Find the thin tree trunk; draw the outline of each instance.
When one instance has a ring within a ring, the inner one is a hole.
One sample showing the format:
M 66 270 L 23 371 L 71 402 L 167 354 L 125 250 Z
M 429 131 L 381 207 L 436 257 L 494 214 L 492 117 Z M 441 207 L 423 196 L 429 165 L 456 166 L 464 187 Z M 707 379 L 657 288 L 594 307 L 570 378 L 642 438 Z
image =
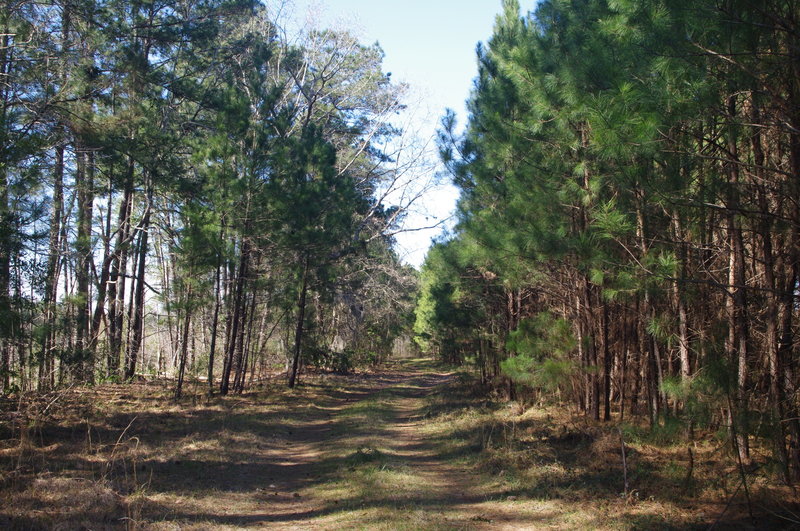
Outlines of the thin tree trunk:
M 10 323 L 12 317 L 10 293 L 11 283 L 11 273 L 12 215 L 9 205 L 9 191 L 8 172 L 6 163 L 0 163 L 0 311 L 4 324 Z M 11 108 L 11 85 L 10 78 L 13 61 L 12 34 L 9 27 L 9 12 L 1 13 L 2 21 L 2 45 L 0 49 L 0 103 L 2 107 L 0 111 L 0 154 L 5 162 L 7 158 L 5 151 L 12 149 L 9 139 L 9 119 Z M 0 338 L 0 375 L 4 391 L 10 387 L 11 359 L 10 334 L 4 333 Z
M 63 185 L 65 148 L 63 141 L 59 141 L 55 147 L 55 163 L 53 173 L 53 202 L 50 223 L 50 231 L 44 303 L 45 307 L 45 322 L 46 330 L 43 344 L 39 383 L 40 388 L 52 388 L 55 384 L 55 365 L 54 356 L 56 336 L 56 307 L 62 245 L 66 242 L 65 232 L 66 220 L 62 222 L 64 207 L 64 189 Z M 71 15 L 70 4 L 62 5 L 61 26 L 61 51 L 65 58 L 70 47 Z M 60 68 L 61 87 L 66 86 L 69 72 L 65 61 Z M 59 126 L 58 130 L 61 134 L 64 130 Z
M 242 362 L 237 357 L 237 352 L 241 355 L 241 339 L 244 329 L 244 318 L 245 308 L 244 293 L 245 279 L 249 273 L 250 245 L 247 239 L 243 238 L 240 254 L 240 260 L 232 303 L 233 307 L 231 323 L 226 355 L 226 361 L 223 370 L 220 392 L 225 395 L 229 392 L 231 371 L 236 368 L 237 372 L 239 365 L 233 366 L 237 361 Z
M 192 290 L 191 285 L 187 288 L 185 302 L 185 315 L 184 324 L 182 332 L 180 356 L 176 386 L 174 394 L 176 400 L 181 397 L 188 352 L 189 331 L 190 331 L 192 315 Z
M 308 283 L 308 279 L 309 261 L 307 257 L 305 259 L 301 282 L 301 288 L 298 300 L 297 309 L 297 320 L 295 330 L 295 340 L 293 353 L 291 370 L 289 375 L 288 384 L 289 389 L 295 387 L 301 356 L 301 349 L 303 334 L 305 314 Z
M 78 191 L 78 221 L 76 241 L 77 265 L 76 270 L 77 306 L 76 352 L 78 356 L 78 376 L 80 380 L 92 382 L 94 377 L 94 362 L 90 352 L 90 322 L 89 318 L 91 302 L 90 285 L 90 277 L 92 266 L 92 224 L 94 195 L 93 186 L 93 158 L 90 153 L 82 143 L 76 141 L 76 166 L 75 185 Z
M 253 338 L 253 334 L 255 326 L 257 311 L 257 297 L 255 291 L 252 296 L 252 302 L 249 317 L 248 333 L 245 345 L 245 361 L 242 378 L 242 388 L 240 392 L 244 390 L 247 382 L 247 366 L 250 360 L 255 361 L 258 343 Z M 252 367 L 254 368 L 254 363 L 251 363 Z M 251 373 L 250 381 L 252 381 L 252 375 Z
M 587 364 L 595 369 L 589 375 L 589 394 L 587 402 L 590 408 L 592 416 L 595 420 L 600 420 L 600 377 L 597 371 L 599 363 L 597 342 L 596 342 L 593 323 L 594 319 L 593 300 L 593 291 L 588 278 L 584 274 L 583 281 L 583 285 L 584 298 L 583 302 L 584 310 L 584 327 L 585 325 L 584 337 L 585 347 L 587 351 Z
M 233 294 L 235 290 L 235 285 L 232 279 L 236 279 L 236 272 L 232 262 L 228 260 L 223 269 L 223 279 L 222 283 L 223 287 L 225 311 L 226 312 L 225 321 L 225 336 L 222 354 L 222 360 L 223 364 L 220 385 L 220 391 L 224 384 L 226 374 L 230 372 L 230 360 L 228 356 L 229 348 L 232 337 L 232 326 L 234 307 Z
M 221 276 L 222 260 L 218 258 L 215 276 L 215 301 L 212 322 L 211 336 L 209 352 L 208 370 L 207 374 L 208 384 L 208 394 L 213 396 L 214 388 L 214 367 L 218 329 L 219 316 L 221 305 Z M 224 228 L 220 228 L 220 241 L 223 241 Z
M 63 189 L 64 157 L 64 144 L 58 144 L 55 149 L 55 163 L 53 175 L 53 203 L 51 212 L 47 267 L 44 298 L 45 310 L 44 318 L 46 329 L 42 348 L 39 379 L 39 389 L 51 388 L 55 385 L 53 354 L 55 348 L 56 330 L 56 312 L 57 292 L 61 243 L 60 239 L 61 231 L 61 222 L 64 208 Z
M 630 412 L 634 415 L 637 413 L 642 381 L 642 358 L 645 352 L 644 345 L 640 331 L 641 314 L 640 309 L 640 302 L 637 296 L 634 315 L 634 321 L 631 327 L 632 336 L 630 341 L 636 353 L 631 359 L 631 374 L 632 380 Z
M 680 278 L 673 283 L 673 292 L 678 318 L 678 344 L 681 380 L 686 382 L 691 375 L 688 318 L 685 298 L 684 294 L 683 283 L 686 276 L 686 266 L 687 258 L 686 246 L 683 234 L 683 228 L 679 213 L 674 212 L 672 216 L 674 235 L 675 240 L 679 248 L 679 256 Z
M 131 221 L 133 197 L 133 173 L 134 169 L 133 160 L 129 159 L 128 164 L 122 198 L 119 209 L 116 242 L 110 265 L 108 297 L 109 303 L 108 314 L 109 328 L 108 339 L 109 343 L 108 354 L 108 371 L 110 376 L 119 376 L 124 312 L 125 286 L 128 250 L 131 242 Z
M 602 333 L 603 351 L 603 393 L 604 403 L 603 420 L 608 422 L 611 418 L 611 355 L 609 341 L 609 318 L 608 303 L 604 302 L 602 305 L 602 325 L 603 329 Z
M 146 260 L 148 252 L 148 240 L 151 214 L 152 194 L 152 186 L 147 182 L 147 202 L 140 228 L 140 238 L 137 261 L 136 287 L 132 302 L 136 305 L 132 318 L 131 329 L 131 338 L 128 347 L 127 364 L 125 374 L 125 379 L 130 380 L 134 378 L 136 371 L 138 356 L 142 347 L 144 327 L 146 275 Z
M 726 349 L 729 359 L 737 365 L 736 412 L 731 411 L 731 415 L 741 414 L 744 419 L 748 411 L 748 395 L 747 391 L 748 369 L 748 328 L 744 247 L 742 230 L 737 219 L 737 213 L 740 207 L 739 200 L 739 170 L 738 149 L 734 131 L 728 131 L 728 152 L 731 160 L 726 163 L 729 183 L 727 225 L 727 231 L 729 251 L 729 273 L 728 282 L 730 291 L 726 302 L 728 321 L 728 337 L 726 343 Z M 749 462 L 748 426 L 738 422 L 737 445 L 743 463 Z M 730 96 L 728 103 L 729 120 L 733 121 L 736 113 L 736 97 Z
M 796 308 L 798 281 L 800 277 L 800 136 L 791 135 L 791 160 L 794 180 L 791 184 L 793 200 L 792 213 L 792 224 L 785 269 L 789 271 L 781 291 L 781 336 L 778 351 L 777 365 L 783 373 L 781 394 L 785 399 L 784 418 L 789 436 L 788 458 L 793 481 L 800 481 L 800 412 L 797 407 L 797 402 L 792 397 L 796 397 L 796 373 L 794 363 L 794 352 L 796 345 L 794 327 L 794 315 Z M 800 87 L 795 87 L 793 102 L 796 108 L 800 101 Z M 800 118 L 793 122 L 800 125 Z
M 109 287 L 111 268 L 113 256 L 110 246 L 111 240 L 111 217 L 113 194 L 113 182 L 110 177 L 109 184 L 108 210 L 105 227 L 105 232 L 103 236 L 104 244 L 104 250 L 98 284 L 97 300 L 92 320 L 90 324 L 90 335 L 87 350 L 91 359 L 96 359 L 97 345 L 99 341 L 100 331 L 102 321 L 105 314 L 105 306 Z M 106 374 L 110 376 L 112 365 L 111 357 L 107 354 Z M 106 327 L 106 337 L 110 332 Z
M 237 355 L 236 372 L 234 380 L 234 388 L 237 393 L 242 393 L 244 389 L 249 356 L 251 348 L 251 343 L 252 327 L 255 314 L 256 304 L 255 292 L 249 297 L 245 297 L 244 306 L 244 313 L 241 333 L 237 350 Z
M 625 418 L 625 407 L 627 387 L 627 381 L 628 361 L 630 357 L 630 327 L 628 322 L 623 322 L 623 344 L 620 352 L 621 360 L 620 358 L 619 399 L 620 408 L 619 415 L 619 421 L 622 422 Z
M 785 442 L 786 427 L 783 421 L 783 401 L 779 360 L 780 343 L 778 329 L 780 294 L 777 289 L 775 274 L 775 261 L 772 236 L 772 218 L 769 211 L 769 200 L 765 186 L 758 186 L 758 201 L 760 212 L 760 226 L 764 287 L 766 291 L 765 326 L 765 346 L 769 378 L 769 401 L 775 424 L 775 434 L 773 438 L 773 449 L 776 460 L 780 463 L 785 482 L 791 482 L 787 450 Z M 751 139 L 757 175 L 761 183 L 766 183 L 762 168 L 766 165 L 760 133 L 757 128 Z M 754 105 L 753 123 L 760 123 L 758 113 Z

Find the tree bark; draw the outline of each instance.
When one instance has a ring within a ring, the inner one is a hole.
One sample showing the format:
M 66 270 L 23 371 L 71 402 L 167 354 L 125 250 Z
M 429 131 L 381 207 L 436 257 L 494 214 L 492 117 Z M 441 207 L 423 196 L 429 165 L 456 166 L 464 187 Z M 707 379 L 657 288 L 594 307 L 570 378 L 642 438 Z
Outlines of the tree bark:
M 181 397 L 188 352 L 189 333 L 191 325 L 192 313 L 192 290 L 191 285 L 187 288 L 185 299 L 185 317 L 182 330 L 180 355 L 176 386 L 174 396 L 176 400 Z
M 224 365 L 220 390 L 221 394 L 225 395 L 229 393 L 231 372 L 239 367 L 236 363 L 242 361 L 236 357 L 241 354 L 241 337 L 244 333 L 245 301 L 244 292 L 245 280 L 249 273 L 250 244 L 247 238 L 242 238 L 240 260 L 233 297 L 233 304 L 231 324 L 226 355 L 226 361 Z
M 748 348 L 749 338 L 747 308 L 744 247 L 742 229 L 737 218 L 737 213 L 740 209 L 739 194 L 739 171 L 738 148 L 734 131 L 734 126 L 730 124 L 727 143 L 729 159 L 726 163 L 729 189 L 727 200 L 727 229 L 729 258 L 728 277 L 729 291 L 726 302 L 728 326 L 728 337 L 726 343 L 726 351 L 731 362 L 735 362 L 737 367 L 736 408 L 742 419 L 746 418 L 748 410 L 748 394 L 747 390 L 748 372 Z M 749 462 L 748 426 L 739 424 L 737 430 L 737 447 L 743 462 Z M 728 103 L 729 120 L 733 121 L 736 113 L 736 97 L 730 96 Z M 738 412 L 731 412 L 732 418 Z
M 609 342 L 609 316 L 608 303 L 602 302 L 602 318 L 603 366 L 603 395 L 604 403 L 603 420 L 608 422 L 611 418 L 611 354 Z
M 306 256 L 301 281 L 301 288 L 298 300 L 297 309 L 297 320 L 295 330 L 295 338 L 292 362 L 291 370 L 289 375 L 288 384 L 289 389 L 295 387 L 301 356 L 301 348 L 303 335 L 308 281 L 309 260 Z
M 135 306 L 130 327 L 130 340 L 127 353 L 125 379 L 130 381 L 135 376 L 138 358 L 142 346 L 144 327 L 146 275 L 146 265 L 148 250 L 148 239 L 149 233 L 153 192 L 151 184 L 147 182 L 147 202 L 139 230 L 140 235 L 138 249 L 136 283 L 132 301 Z
M 218 329 L 219 316 L 221 305 L 221 275 L 222 261 L 220 256 L 217 262 L 215 277 L 215 299 L 214 308 L 211 326 L 211 337 L 209 351 L 208 371 L 207 372 L 208 394 L 213 396 L 214 388 L 214 367 Z M 220 242 L 223 238 L 224 228 L 220 229 Z
M 75 184 L 78 195 L 78 216 L 76 242 L 77 263 L 76 268 L 76 295 L 77 305 L 76 314 L 77 320 L 75 349 L 77 357 L 77 376 L 80 380 L 92 382 L 94 378 L 94 361 L 90 351 L 90 309 L 91 305 L 90 280 L 92 265 L 92 225 L 94 192 L 93 188 L 94 162 L 92 154 L 81 141 L 76 141 L 76 163 Z
M 120 371 L 123 321 L 124 317 L 126 273 L 128 252 L 132 238 L 131 231 L 131 221 L 133 198 L 133 177 L 134 165 L 133 160 L 129 158 L 122 198 L 119 209 L 116 242 L 111 258 L 109 277 L 108 297 L 109 305 L 107 318 L 109 323 L 107 364 L 109 376 L 120 376 Z

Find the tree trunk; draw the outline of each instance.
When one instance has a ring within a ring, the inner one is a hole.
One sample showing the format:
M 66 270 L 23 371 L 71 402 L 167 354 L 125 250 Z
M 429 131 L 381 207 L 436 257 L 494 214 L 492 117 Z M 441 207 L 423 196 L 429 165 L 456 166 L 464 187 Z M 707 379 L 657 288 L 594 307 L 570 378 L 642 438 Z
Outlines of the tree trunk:
M 109 185 L 108 211 L 107 214 L 105 232 L 103 237 L 104 241 L 104 252 L 98 284 L 97 300 L 92 320 L 90 326 L 90 337 L 88 346 L 88 350 L 90 358 L 95 359 L 100 333 L 100 326 L 105 315 L 105 308 L 110 281 L 111 268 L 114 255 L 111 250 L 110 246 L 111 242 L 111 217 L 113 194 L 113 182 L 110 178 Z M 113 372 L 113 361 L 107 351 L 106 375 L 111 376 Z M 110 331 L 106 328 L 106 337 Z
M 107 363 L 109 376 L 120 376 L 120 361 L 122 342 L 122 333 L 124 312 L 125 286 L 128 250 L 131 242 L 131 221 L 133 197 L 133 178 L 134 164 L 131 158 L 127 167 L 122 199 L 119 208 L 116 243 L 111 258 L 109 277 L 108 297 L 109 305 L 107 318 L 109 323 Z
M 62 140 L 55 145 L 54 155 L 55 163 L 53 171 L 53 202 L 50 221 L 50 230 L 48 252 L 48 257 L 44 299 L 45 311 L 44 319 L 46 328 L 41 357 L 39 384 L 40 389 L 52 388 L 55 384 L 55 364 L 54 355 L 56 336 L 56 308 L 62 246 L 66 240 L 65 235 L 61 233 L 65 228 L 67 222 L 62 223 L 64 207 L 64 189 L 63 185 L 65 146 Z M 67 2 L 62 8 L 61 27 L 61 51 L 65 59 L 71 45 L 70 43 L 71 9 Z M 67 83 L 69 70 L 65 61 L 61 64 L 60 75 L 62 89 Z M 63 134 L 63 128 L 60 123 L 57 131 Z
M 675 212 L 672 215 L 672 222 L 674 234 L 674 238 L 679 248 L 679 252 L 678 256 L 680 271 L 679 278 L 673 282 L 674 305 L 678 316 L 678 344 L 681 381 L 687 382 L 691 374 L 688 319 L 687 310 L 684 292 L 684 283 L 686 275 L 686 263 L 688 259 L 683 232 L 683 225 L 681 221 L 679 213 Z
M 604 403 L 603 420 L 608 422 L 611 418 L 611 355 L 609 341 L 609 316 L 608 303 L 602 302 L 602 321 L 603 365 L 603 395 Z
M 797 402 L 793 397 L 797 396 L 796 375 L 794 364 L 794 352 L 796 345 L 794 327 L 794 313 L 796 309 L 798 282 L 800 278 L 800 136 L 794 133 L 791 137 L 791 159 L 793 180 L 790 187 L 793 199 L 792 213 L 792 227 L 789 238 L 785 268 L 788 272 L 786 282 L 782 285 L 780 305 L 781 315 L 781 334 L 777 357 L 777 364 L 782 373 L 780 394 L 785 398 L 784 417 L 781 421 L 786 422 L 789 435 L 788 459 L 793 481 L 800 481 L 800 412 L 797 407 Z M 800 104 L 800 89 L 797 85 L 799 80 L 795 79 L 792 101 L 796 110 Z M 800 118 L 793 121 L 795 126 L 800 125 Z
M 234 380 L 234 390 L 238 393 L 242 393 L 244 389 L 249 355 L 250 355 L 252 327 L 255 314 L 256 304 L 255 292 L 249 297 L 245 296 L 242 329 L 237 349 L 237 355 L 236 372 Z
M 9 119 L 11 108 L 11 83 L 9 82 L 13 63 L 12 50 L 12 34 L 9 27 L 9 13 L 5 12 L 0 15 L 2 19 L 2 28 L 0 52 L 0 77 L 3 81 L 0 85 L 0 149 L 1 160 L 0 167 L 0 317 L 3 321 L 1 330 L 7 333 L 0 333 L 0 376 L 2 380 L 3 391 L 10 387 L 11 359 L 10 334 L 5 330 L 5 325 L 10 323 L 12 317 L 10 295 L 11 279 L 12 233 L 13 235 L 12 213 L 9 207 L 9 193 L 8 170 L 5 162 L 8 158 L 7 150 L 13 149 L 9 137 Z
M 775 260 L 772 236 L 772 218 L 769 209 L 769 199 L 765 186 L 758 186 L 758 200 L 760 215 L 761 250 L 763 262 L 763 285 L 766 292 L 765 323 L 765 335 L 764 344 L 769 377 L 769 402 L 775 424 L 775 434 L 773 438 L 773 448 L 775 459 L 780 463 L 785 482 L 791 482 L 787 450 L 785 442 L 786 427 L 783 421 L 783 401 L 779 360 L 780 343 L 778 329 L 780 295 L 775 276 Z M 761 169 L 765 164 L 765 157 L 762 149 L 760 133 L 757 128 L 751 140 L 753 148 L 756 171 L 760 181 L 764 184 L 764 173 Z M 758 115 L 754 109 L 753 123 L 760 123 Z
M 298 311 L 295 332 L 295 338 L 294 347 L 291 370 L 289 375 L 288 384 L 289 389 L 295 387 L 298 370 L 301 357 L 301 349 L 303 334 L 303 328 L 305 316 L 306 300 L 308 284 L 308 277 L 309 261 L 307 257 L 305 259 L 301 282 L 301 287 L 297 307 Z
M 238 371 L 237 361 L 241 362 L 236 353 L 241 354 L 241 337 L 244 332 L 244 322 L 245 304 L 244 289 L 246 277 L 249 273 L 250 245 L 248 239 L 243 237 L 240 254 L 240 260 L 232 302 L 233 306 L 231 324 L 227 347 L 226 360 L 224 365 L 220 390 L 221 394 L 225 395 L 229 393 L 231 372 L 234 368 Z
M 729 253 L 729 273 L 728 277 L 729 291 L 726 303 L 728 323 L 728 337 L 726 343 L 726 349 L 729 360 L 736 363 L 737 369 L 736 406 L 737 412 L 731 412 L 732 420 L 738 413 L 742 419 L 746 418 L 748 411 L 748 394 L 747 390 L 748 370 L 748 326 L 744 248 L 742 229 L 737 218 L 737 213 L 740 209 L 739 194 L 739 166 L 737 141 L 731 124 L 728 136 L 728 156 L 732 158 L 726 164 L 729 188 L 727 206 L 727 230 Z M 748 426 L 739 424 L 737 428 L 737 447 L 743 462 L 749 462 Z M 730 96 L 728 103 L 729 120 L 733 121 L 736 113 L 736 97 Z
M 76 312 L 77 322 L 75 347 L 78 358 L 77 375 L 80 380 L 92 382 L 94 378 L 94 361 L 90 352 L 90 322 L 89 318 L 91 305 L 90 280 L 93 259 L 92 254 L 92 225 L 94 192 L 93 188 L 94 160 L 91 152 L 80 142 L 76 140 L 76 165 L 75 184 L 78 194 L 78 219 L 76 241 L 77 264 L 76 269 L 77 307 Z
M 136 283 L 132 301 L 135 306 L 130 327 L 130 340 L 127 353 L 125 379 L 130 380 L 134 378 L 136 371 L 138 356 L 142 346 L 144 327 L 146 275 L 146 265 L 148 250 L 148 241 L 151 212 L 151 208 L 153 193 L 151 185 L 147 183 L 147 202 L 140 228 L 140 236 L 138 249 Z
M 53 352 L 55 348 L 55 337 L 57 292 L 61 243 L 60 239 L 61 231 L 61 221 L 64 209 L 63 190 L 64 156 L 64 146 L 60 144 L 55 147 L 55 162 L 53 174 L 53 202 L 50 219 L 50 229 L 44 299 L 45 311 L 44 320 L 46 328 L 42 347 L 39 378 L 39 389 L 45 389 L 51 388 L 55 385 Z
M 176 400 L 181 397 L 188 352 L 189 331 L 190 331 L 192 315 L 192 290 L 191 285 L 187 289 L 185 301 L 185 315 L 184 324 L 182 332 L 180 355 L 176 386 L 174 396 Z
M 222 260 L 218 259 L 215 275 L 215 300 L 212 321 L 211 338 L 210 342 L 208 368 L 207 374 L 208 384 L 208 394 L 213 396 L 214 388 L 214 367 L 218 329 L 219 316 L 221 305 L 221 276 Z M 222 241 L 222 230 L 221 228 L 220 241 Z

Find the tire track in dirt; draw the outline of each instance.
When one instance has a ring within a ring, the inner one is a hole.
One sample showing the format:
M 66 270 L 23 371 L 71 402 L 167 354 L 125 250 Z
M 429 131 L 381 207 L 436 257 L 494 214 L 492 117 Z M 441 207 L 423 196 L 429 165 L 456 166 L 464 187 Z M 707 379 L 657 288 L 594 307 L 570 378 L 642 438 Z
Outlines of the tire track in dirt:
M 314 487 L 324 486 L 325 481 L 335 481 L 337 476 L 348 467 L 350 457 L 364 455 L 365 450 L 374 450 L 413 470 L 412 474 L 420 479 L 420 483 L 455 496 L 463 495 L 463 491 L 451 491 L 452 485 L 464 482 L 453 480 L 458 471 L 444 470 L 420 432 L 424 399 L 438 388 L 451 382 L 454 376 L 449 373 L 431 373 L 400 364 L 392 368 L 364 377 L 364 387 L 342 397 L 337 404 L 329 406 L 331 417 L 323 430 L 315 430 L 308 425 L 298 432 L 297 437 L 304 445 L 291 455 L 294 461 L 306 461 L 325 469 L 324 461 L 341 460 L 340 466 L 332 471 L 318 470 L 320 479 Z M 317 529 L 345 528 L 359 524 L 356 511 L 345 508 L 339 500 L 323 500 L 302 492 L 309 487 L 297 476 L 287 476 L 283 479 L 286 489 L 293 493 L 275 502 L 276 512 L 267 518 L 266 527 L 278 529 Z M 380 423 L 345 422 L 340 416 L 346 416 L 347 410 L 364 404 L 363 408 L 377 407 L 385 411 Z M 396 504 L 397 500 L 386 499 L 384 503 L 388 505 Z
M 456 375 L 441 371 L 429 359 L 395 363 L 371 374 L 309 377 L 300 389 L 291 392 L 279 389 L 238 399 L 225 399 L 210 408 L 192 412 L 182 437 L 176 432 L 164 433 L 152 448 L 174 445 L 172 454 L 141 462 L 141 469 L 151 471 L 142 500 L 132 501 L 128 528 L 200 530 L 264 528 L 273 529 L 511 529 L 531 528 L 512 504 L 486 484 L 486 477 L 460 464 L 461 455 L 446 453 L 447 438 L 436 433 L 437 418 L 428 399 L 433 393 L 446 392 Z
M 375 405 L 384 410 L 381 422 L 352 427 L 345 437 L 329 440 L 336 448 L 322 451 L 318 457 L 345 456 L 339 469 L 328 475 L 322 474 L 322 481 L 281 504 L 277 513 L 271 515 L 265 525 L 275 529 L 347 529 L 357 527 L 395 529 L 399 528 L 416 529 L 522 529 L 531 523 L 521 521 L 504 504 L 491 501 L 477 475 L 442 456 L 436 442 L 426 435 L 429 420 L 425 418 L 427 397 L 455 379 L 452 373 L 433 372 L 406 365 L 375 378 L 375 387 L 363 393 L 358 400 L 341 405 L 340 416 L 359 403 Z M 381 484 L 380 479 L 366 485 L 372 489 L 360 492 L 358 483 L 364 480 L 356 473 L 346 468 L 356 455 L 366 459 L 366 465 L 374 464 L 372 473 L 379 475 L 383 472 L 390 476 L 387 484 Z M 350 499 L 342 501 L 316 497 L 314 493 L 323 492 L 326 481 L 336 483 L 338 479 L 343 491 L 352 493 Z M 392 483 L 392 473 L 398 471 L 396 483 Z M 301 487 L 301 482 L 290 483 L 295 487 Z M 332 422 L 343 422 L 334 416 Z M 305 453 L 300 458 L 311 457 Z

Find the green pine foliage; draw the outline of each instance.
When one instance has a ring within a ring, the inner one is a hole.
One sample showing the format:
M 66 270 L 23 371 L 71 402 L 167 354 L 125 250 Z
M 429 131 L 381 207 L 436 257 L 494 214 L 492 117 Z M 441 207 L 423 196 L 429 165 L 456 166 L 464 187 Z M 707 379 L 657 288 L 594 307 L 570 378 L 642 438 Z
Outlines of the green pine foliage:
M 547 311 L 520 321 L 517 328 L 510 333 L 506 345 L 509 357 L 500 363 L 502 372 L 514 382 L 535 389 L 539 389 L 551 392 L 566 387 L 577 369 L 571 358 L 577 347 L 577 342 L 573 334 L 572 327 L 568 320 L 557 318 Z
M 342 368 L 384 360 L 408 325 L 416 273 L 400 263 L 391 240 L 409 204 L 387 204 L 382 192 L 397 179 L 390 140 L 403 133 L 393 122 L 403 106 L 406 87 L 392 82 L 382 68 L 383 52 L 378 45 L 364 45 L 348 32 L 316 28 L 291 35 L 272 7 L 247 0 L 190 1 L 171 4 L 107 0 L 58 3 L 17 2 L 0 13 L 0 305 L 0 383 L 5 391 L 130 378 L 142 373 L 176 376 L 176 399 L 186 378 L 208 377 L 211 389 L 239 391 L 285 364 L 296 350 L 302 366 L 304 346 L 312 359 L 318 350 Z
M 734 450 L 747 462 L 750 441 L 773 448 L 773 458 L 787 481 L 800 475 L 800 422 L 797 418 L 796 344 L 798 261 L 798 220 L 796 176 L 800 93 L 796 75 L 798 10 L 794 3 L 621 1 L 591 0 L 544 0 L 522 15 L 519 2 L 507 0 L 489 41 L 478 48 L 479 70 L 468 105 L 469 115 L 464 134 L 457 134 L 455 114 L 445 116 L 439 136 L 441 156 L 461 191 L 458 227 L 430 255 L 423 274 L 416 332 L 422 345 L 475 361 L 483 377 L 506 376 L 493 381 L 508 390 L 507 379 L 529 388 L 546 389 L 548 381 L 571 381 L 577 406 L 599 419 L 631 413 L 646 415 L 654 425 L 675 414 L 688 425 L 727 423 Z M 774 429 L 752 432 L 753 418 L 769 419 Z M 470 309 L 476 321 L 461 324 L 455 317 L 459 308 Z M 564 326 L 575 341 L 556 340 Z M 564 367 L 546 366 L 564 359 Z

